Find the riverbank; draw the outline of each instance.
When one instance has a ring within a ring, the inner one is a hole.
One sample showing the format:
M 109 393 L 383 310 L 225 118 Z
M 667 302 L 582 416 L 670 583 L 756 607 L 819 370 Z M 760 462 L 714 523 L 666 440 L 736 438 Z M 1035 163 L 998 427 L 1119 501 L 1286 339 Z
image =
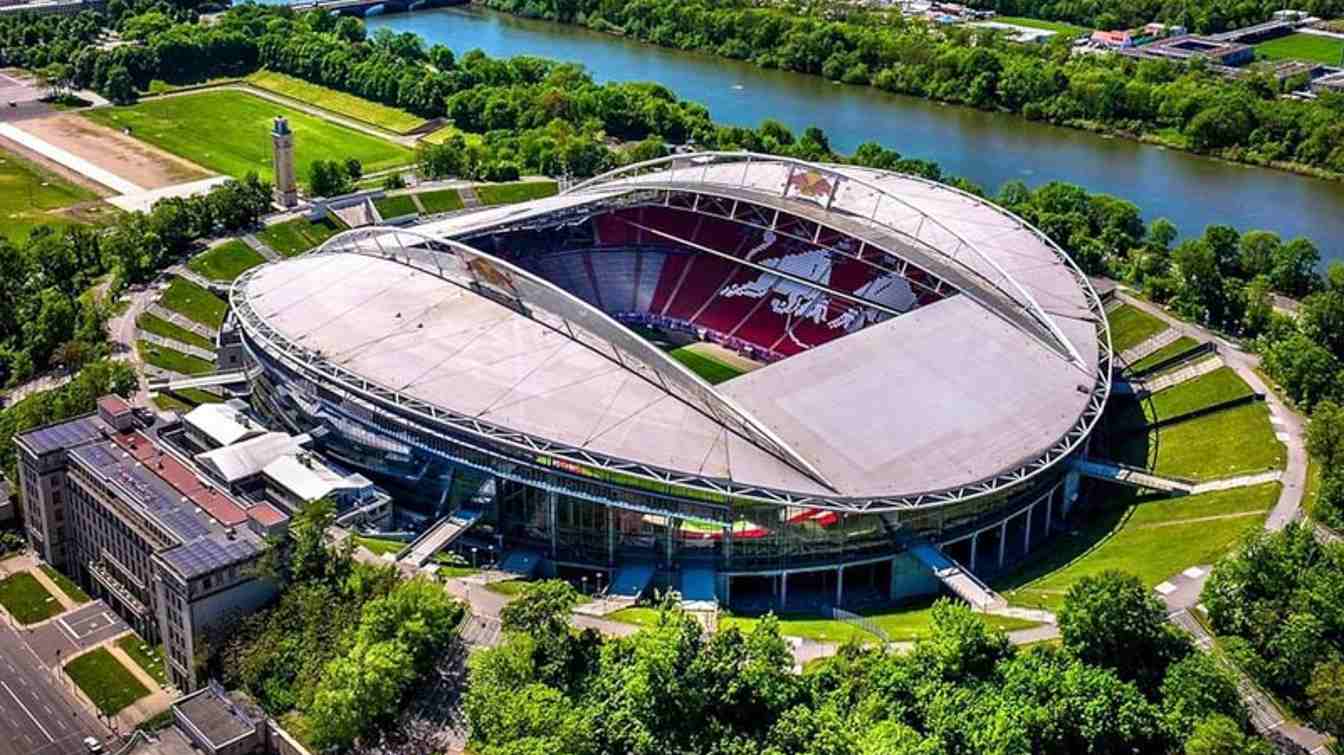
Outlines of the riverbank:
M 992 193 L 1013 180 L 1036 186 L 1058 180 L 1134 202 L 1143 208 L 1145 219 L 1170 218 L 1189 236 L 1212 224 L 1230 224 L 1242 230 L 1267 229 L 1287 238 L 1302 236 L 1316 241 L 1326 261 L 1344 256 L 1344 184 L 1190 153 L 1159 144 L 1034 121 L 1008 113 L 981 110 L 892 93 L 869 86 L 836 84 L 817 76 L 765 68 L 736 60 L 657 46 L 576 26 L 533 20 L 472 6 L 369 18 L 366 22 L 371 35 L 380 29 L 418 34 L 427 45 L 442 44 L 460 54 L 476 48 L 493 57 L 536 56 L 580 64 L 599 82 L 656 82 L 682 97 L 705 105 L 716 123 L 754 128 L 767 119 L 778 120 L 798 134 L 811 125 L 823 129 L 835 151 L 852 154 L 863 142 L 876 141 L 909 157 L 937 162 L 946 174 L 960 176 Z
M 1193 156 L 1222 161 L 1230 164 L 1260 167 L 1333 182 L 1344 182 L 1344 173 L 1295 161 L 1257 159 L 1242 147 L 1234 147 L 1221 150 L 1205 151 L 1191 149 L 1184 134 L 1166 134 L 1162 131 L 1136 131 L 1086 119 L 1047 120 L 1030 118 L 1023 113 L 1005 108 L 977 108 L 957 100 L 930 95 L 923 96 L 899 93 L 903 96 L 916 97 L 937 104 L 1019 117 L 1025 122 L 1084 131 L 1110 138 L 1121 138 L 1183 152 Z M 895 93 L 873 83 L 854 83 L 807 72 L 759 65 L 748 58 L 732 57 L 701 49 L 686 49 L 628 33 L 624 28 L 599 17 L 594 23 L 569 22 L 520 13 L 487 0 L 472 0 L 472 8 L 538 22 L 572 27 L 618 39 L 667 50 L 705 55 L 727 62 L 749 65 L 761 70 L 782 70 L 799 75 L 808 76 L 837 85 L 858 87 L 888 94 Z

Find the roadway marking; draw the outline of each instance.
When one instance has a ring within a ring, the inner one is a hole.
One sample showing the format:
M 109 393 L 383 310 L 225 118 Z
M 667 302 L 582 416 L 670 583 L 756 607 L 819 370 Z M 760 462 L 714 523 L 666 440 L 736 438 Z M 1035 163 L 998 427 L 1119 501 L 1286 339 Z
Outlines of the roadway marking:
M 33 723 L 51 743 L 55 741 L 51 735 L 26 706 L 22 702 L 9 687 L 7 683 L 0 681 L 0 687 L 3 687 L 26 714 Z

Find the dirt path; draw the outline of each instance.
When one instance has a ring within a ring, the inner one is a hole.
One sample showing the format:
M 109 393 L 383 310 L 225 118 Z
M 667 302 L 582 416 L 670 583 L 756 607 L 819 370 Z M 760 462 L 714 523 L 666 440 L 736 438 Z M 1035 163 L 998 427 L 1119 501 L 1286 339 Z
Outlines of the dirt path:
M 76 113 L 59 113 L 28 120 L 13 124 L 18 128 L 50 144 L 73 154 L 123 179 L 146 189 L 156 189 L 205 178 L 213 173 L 184 159 L 158 149 L 127 134 L 95 123 Z

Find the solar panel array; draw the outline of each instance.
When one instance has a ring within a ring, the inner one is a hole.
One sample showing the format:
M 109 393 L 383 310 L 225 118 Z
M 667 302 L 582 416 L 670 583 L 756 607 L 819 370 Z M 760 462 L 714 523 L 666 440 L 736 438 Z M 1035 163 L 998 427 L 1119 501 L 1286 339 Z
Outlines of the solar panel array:
M 95 414 L 60 423 L 35 429 L 19 435 L 20 440 L 40 456 L 59 449 L 66 449 L 96 440 L 107 426 Z

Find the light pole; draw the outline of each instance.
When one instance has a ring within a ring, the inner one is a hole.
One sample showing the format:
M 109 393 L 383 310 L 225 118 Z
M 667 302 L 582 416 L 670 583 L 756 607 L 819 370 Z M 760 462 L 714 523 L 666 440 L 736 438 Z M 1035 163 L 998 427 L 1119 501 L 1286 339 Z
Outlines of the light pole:
M 471 548 L 472 558 L 472 567 L 473 569 L 477 568 L 477 557 L 478 547 L 474 546 Z
M 581 577 L 582 589 L 582 594 L 586 596 L 588 594 L 587 587 L 588 578 L 586 575 Z

